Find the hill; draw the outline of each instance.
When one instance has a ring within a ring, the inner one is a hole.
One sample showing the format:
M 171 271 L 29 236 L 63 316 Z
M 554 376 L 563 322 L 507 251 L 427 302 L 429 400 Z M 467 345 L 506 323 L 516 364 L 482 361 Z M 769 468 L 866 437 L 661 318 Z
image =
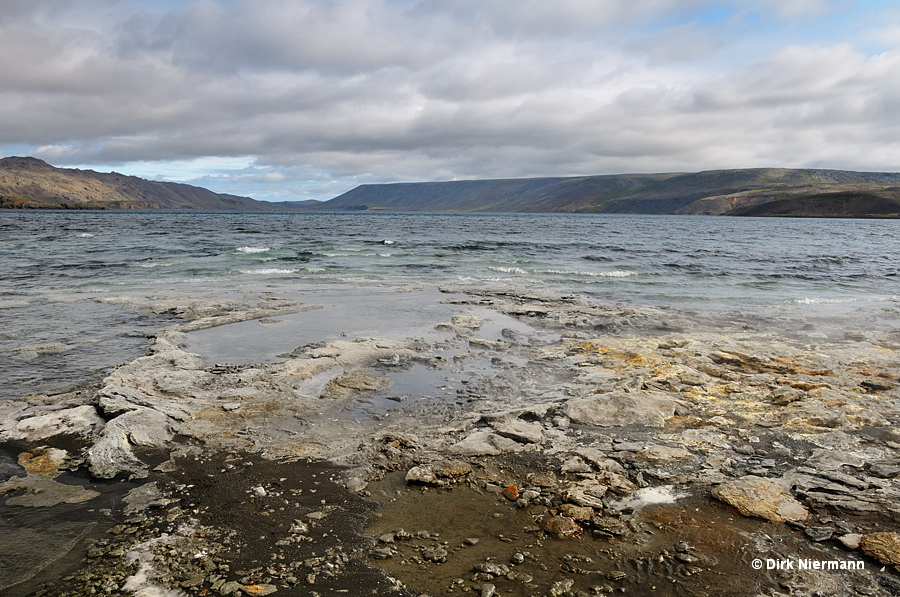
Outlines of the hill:
M 90 170 L 56 168 L 39 159 L 28 157 L 8 157 L 0 159 L 0 208 L 33 209 L 185 209 L 208 210 L 259 210 L 272 211 L 303 208 L 308 202 L 269 203 L 238 196 L 216 193 L 204 188 L 178 183 L 152 181 L 116 173 L 101 173 Z
M 378 184 L 363 185 L 319 205 L 316 209 L 480 212 L 581 212 L 699 215 L 846 217 L 900 217 L 900 173 L 877 173 L 830 170 L 765 168 L 709 171 L 696 173 L 636 174 L 577 177 Z

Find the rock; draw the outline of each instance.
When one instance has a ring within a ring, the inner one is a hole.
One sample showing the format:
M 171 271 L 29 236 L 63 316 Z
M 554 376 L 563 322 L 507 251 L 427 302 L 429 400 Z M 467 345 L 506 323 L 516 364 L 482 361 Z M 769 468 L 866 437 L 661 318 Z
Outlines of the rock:
M 834 533 L 835 529 L 827 526 L 820 526 L 816 527 L 808 527 L 804 528 L 804 532 L 812 541 L 821 542 L 831 539 Z
M 561 467 L 561 471 L 564 473 L 589 473 L 593 470 L 588 464 L 583 461 L 581 457 L 577 456 L 573 456 L 564 462 Z
M 100 478 L 111 478 L 122 472 L 129 472 L 135 477 L 142 478 L 148 475 L 147 467 L 134 455 L 131 446 L 156 447 L 165 447 L 173 435 L 169 426 L 169 417 L 153 409 L 138 406 L 136 409 L 122 414 L 106 424 L 101 439 L 88 452 L 88 460 L 91 474 Z
M 555 582 L 550 588 L 549 595 L 552 597 L 562 597 L 570 593 L 574 584 L 574 580 L 570 579 Z
M 490 350 L 501 351 L 507 349 L 507 344 L 502 341 L 496 341 L 480 338 L 471 338 L 469 341 L 469 346 L 475 348 L 484 348 Z
M 59 472 L 59 470 L 69 458 L 68 452 L 64 450 L 44 446 L 33 449 L 29 452 L 21 452 L 18 457 L 18 463 L 25 470 L 28 475 L 42 475 L 55 477 Z
M 512 421 L 500 422 L 494 425 L 495 431 L 500 435 L 522 443 L 530 443 L 539 444 L 543 442 L 543 427 L 538 423 L 531 423 L 517 419 Z
M 479 589 L 480 593 L 480 597 L 494 597 L 496 594 L 496 588 L 494 584 L 486 583 L 481 585 Z
M 13 441 L 39 442 L 49 438 L 62 435 L 87 436 L 104 427 L 104 421 L 98 415 L 94 407 L 89 405 L 84 405 L 72 408 L 64 409 L 41 415 L 18 420 L 6 421 L 0 429 L 0 440 Z
M 851 550 L 859 548 L 863 535 L 856 533 L 848 533 L 838 537 L 838 540 L 846 547 Z
M 573 519 L 565 516 L 554 516 L 545 520 L 543 526 L 543 530 L 549 534 L 558 537 L 566 537 L 575 535 L 582 532 L 582 528 L 575 523 Z
M 436 476 L 448 478 L 455 478 L 464 476 L 471 472 L 472 468 L 470 464 L 464 461 L 458 460 L 442 460 L 432 464 L 431 467 Z
M 436 563 L 446 563 L 449 554 L 447 550 L 441 547 L 431 547 L 433 548 L 428 548 L 422 551 L 422 557 L 424 560 Z
M 439 480 L 430 466 L 416 466 L 409 470 L 405 478 L 407 483 L 418 483 L 432 485 L 442 485 L 442 482 Z
M 583 424 L 603 426 L 620 426 L 638 424 L 656 427 L 664 427 L 666 418 L 674 416 L 675 403 L 663 394 L 647 392 L 626 393 L 622 390 L 608 393 L 570 399 L 565 408 L 565 413 L 571 420 Z
M 250 585 L 245 585 L 240 588 L 247 595 L 251 597 L 262 597 L 277 592 L 277 586 L 270 584 L 254 584 Z
M 692 454 L 688 451 L 682 448 L 664 446 L 660 445 L 653 445 L 645 447 L 636 453 L 636 457 L 641 460 L 655 464 L 664 464 L 680 460 L 684 460 L 693 458 Z
M 587 521 L 592 519 L 594 515 L 594 509 L 590 507 L 579 506 L 569 503 L 565 503 L 559 506 L 559 513 L 563 516 L 571 518 L 576 521 Z
M 0 485 L 0 494 L 21 490 L 25 490 L 24 494 L 12 497 L 6 500 L 7 505 L 31 507 L 49 507 L 64 503 L 72 504 L 85 502 L 98 497 L 101 493 L 75 485 L 67 485 L 58 482 L 48 476 L 40 475 L 28 475 L 25 479 L 15 476 Z
M 368 393 L 385 391 L 391 386 L 392 382 L 390 378 L 385 376 L 376 376 L 363 373 L 350 374 L 340 375 L 332 379 L 328 384 L 322 394 L 322 398 L 335 399 L 343 399 L 358 393 Z
M 241 586 L 238 582 L 234 581 L 227 581 L 219 588 L 219 592 L 223 597 L 233 595 L 237 593 L 241 590 Z
M 620 463 L 613 459 L 607 457 L 605 452 L 592 448 L 581 447 L 574 450 L 575 453 L 590 464 L 595 468 L 602 471 L 605 470 L 620 474 L 624 474 L 625 470 Z
M 503 453 L 516 452 L 523 448 L 522 444 L 487 430 L 479 430 L 473 432 L 464 439 L 453 446 L 449 450 L 451 453 L 465 456 L 498 455 Z
M 388 559 L 392 558 L 395 552 L 391 548 L 387 547 L 380 547 L 372 550 L 371 555 L 372 558 L 381 560 Z
M 891 532 L 875 532 L 863 536 L 860 542 L 860 549 L 867 555 L 877 560 L 883 564 L 896 566 L 900 566 L 900 534 Z
M 771 480 L 751 475 L 732 480 L 715 487 L 712 491 L 713 497 L 738 509 L 742 515 L 756 517 L 775 522 L 796 521 L 804 520 L 809 516 L 806 508 L 789 494 L 783 486 Z
M 29 507 L 49 507 L 64 503 L 81 503 L 92 499 L 100 495 L 98 491 L 89 490 L 77 485 L 65 485 L 54 480 L 59 473 L 59 468 L 69 460 L 69 454 L 64 450 L 45 447 L 40 447 L 28 452 L 20 453 L 18 459 L 19 465 L 24 468 L 27 474 L 24 478 L 15 476 L 0 484 L 0 495 L 24 489 L 24 494 L 8 498 L 5 504 Z
M 503 489 L 502 494 L 506 498 L 511 501 L 515 501 L 519 499 L 519 491 L 517 485 L 510 485 Z
M 581 506 L 602 509 L 604 505 L 601 498 L 606 494 L 607 487 L 591 479 L 586 479 L 569 485 L 562 493 L 562 498 L 566 501 Z
M 772 403 L 779 406 L 784 406 L 802 399 L 805 395 L 805 393 L 794 388 L 788 387 L 780 387 L 772 391 Z
M 124 513 L 129 516 L 142 511 L 150 507 L 162 507 L 177 501 L 166 497 L 158 487 L 156 482 L 150 482 L 133 489 L 122 499 L 125 502 Z
M 536 473 L 529 479 L 531 484 L 537 487 L 548 488 L 552 488 L 556 486 L 558 482 L 556 475 L 549 471 Z
M 624 476 L 613 472 L 604 470 L 595 474 L 594 478 L 600 483 L 607 486 L 612 491 L 620 495 L 629 495 L 638 490 L 637 486 Z
M 869 472 L 876 477 L 891 479 L 900 475 L 900 466 L 890 462 L 874 462 L 869 464 Z
M 461 331 L 472 331 L 480 329 L 483 323 L 482 319 L 476 316 L 460 314 L 452 316 L 452 326 Z

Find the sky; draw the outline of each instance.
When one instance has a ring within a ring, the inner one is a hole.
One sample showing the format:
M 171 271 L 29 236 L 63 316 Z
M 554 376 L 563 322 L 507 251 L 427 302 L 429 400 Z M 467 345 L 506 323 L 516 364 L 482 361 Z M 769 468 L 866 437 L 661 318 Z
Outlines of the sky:
M 0 0 L 0 156 L 31 155 L 57 166 L 121 172 L 154 180 L 176 181 L 267 201 L 328 199 L 364 183 L 712 170 L 756 167 L 827 168 L 866 171 L 900 171 L 900 2 L 871 0 L 264 0 Z

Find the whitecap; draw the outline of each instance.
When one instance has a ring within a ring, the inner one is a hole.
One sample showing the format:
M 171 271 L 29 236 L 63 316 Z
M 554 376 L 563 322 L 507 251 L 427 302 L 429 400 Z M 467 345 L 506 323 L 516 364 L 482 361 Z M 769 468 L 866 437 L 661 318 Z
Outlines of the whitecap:
M 249 270 L 241 270 L 243 273 L 251 275 L 262 275 L 285 274 L 292 274 L 300 270 L 296 268 L 287 269 L 271 268 L 259 268 L 261 269 Z
M 795 299 L 794 302 L 798 304 L 812 305 L 814 304 L 839 303 L 854 302 L 855 299 L 837 299 L 815 298 L 806 298 L 804 299 Z
M 269 247 L 256 247 L 246 246 L 244 247 L 240 247 L 236 249 L 236 253 L 250 254 L 267 252 L 272 249 Z
M 95 234 L 93 233 L 80 233 L 78 236 L 78 237 L 83 238 L 91 238 L 95 236 Z
M 629 270 L 617 270 L 601 272 L 597 272 L 573 270 L 565 270 L 550 269 L 546 270 L 536 270 L 534 273 L 543 274 L 566 275 L 588 277 L 610 277 L 621 278 L 638 275 L 638 272 Z
M 508 273 L 525 274 L 528 272 L 518 267 L 489 267 L 488 269 L 492 271 L 503 273 Z
M 394 245 L 396 241 L 392 240 L 386 240 L 388 239 L 382 241 L 383 246 L 384 245 Z

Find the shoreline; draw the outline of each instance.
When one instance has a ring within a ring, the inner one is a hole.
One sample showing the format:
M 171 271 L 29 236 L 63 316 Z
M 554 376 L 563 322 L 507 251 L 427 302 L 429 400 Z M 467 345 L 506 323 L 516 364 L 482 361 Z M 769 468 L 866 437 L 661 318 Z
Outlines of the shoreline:
M 280 318 L 314 316 L 318 305 L 270 295 L 241 310 L 221 301 L 188 297 L 132 303 L 131 307 L 175 313 L 183 320 L 155 336 L 148 355 L 116 368 L 94 391 L 0 403 L 0 440 L 7 451 L 36 464 L 28 476 L 0 486 L 4 511 L 25 507 L 9 501 L 53 495 L 56 471 L 77 468 L 87 491 L 99 480 L 129 478 L 147 493 L 143 506 L 124 516 L 109 509 L 121 527 L 76 574 L 89 587 L 105 583 L 121 594 L 221 594 L 227 582 L 244 594 L 311 594 L 321 582 L 337 592 L 372 585 L 384 594 L 594 594 L 656 586 L 659 594 L 716 594 L 723 575 L 733 575 L 748 595 L 791 589 L 837 594 L 862 589 L 878 596 L 900 587 L 899 470 L 898 346 L 887 336 L 823 343 L 760 332 L 709 329 L 670 311 L 602 305 L 574 298 L 444 288 L 444 320 L 426 322 L 433 335 L 404 338 L 345 338 L 306 343 L 275 363 L 211 364 L 186 349 L 192 332 L 243 323 L 265 329 Z M 259 543 L 260 554 L 285 556 L 286 568 L 268 572 L 270 561 L 234 569 L 221 537 L 250 532 L 253 524 L 212 517 L 223 508 L 252 508 L 253 517 L 284 518 L 285 526 Z M 303 504 L 299 523 L 279 514 L 292 489 L 282 478 L 305 482 L 318 466 L 330 469 L 325 510 Z M 753 570 L 750 556 L 789 562 L 811 552 L 826 560 L 864 561 L 865 570 Z M 190 492 L 242 461 L 267 474 L 212 497 Z M 354 546 L 344 551 L 306 532 L 336 513 L 356 518 L 340 541 Z M 489 514 L 479 536 L 456 537 L 452 516 L 462 505 Z M 288 561 L 297 546 L 309 547 L 316 555 Z M 431 526 L 413 514 L 420 506 L 435 514 Z M 714 537 L 729 536 L 729 548 L 716 548 Z M 48 588 L 45 595 L 65 595 L 61 588 Z M 394 394 L 392 387 L 419 391 Z M 174 542 L 157 541 L 165 532 Z

